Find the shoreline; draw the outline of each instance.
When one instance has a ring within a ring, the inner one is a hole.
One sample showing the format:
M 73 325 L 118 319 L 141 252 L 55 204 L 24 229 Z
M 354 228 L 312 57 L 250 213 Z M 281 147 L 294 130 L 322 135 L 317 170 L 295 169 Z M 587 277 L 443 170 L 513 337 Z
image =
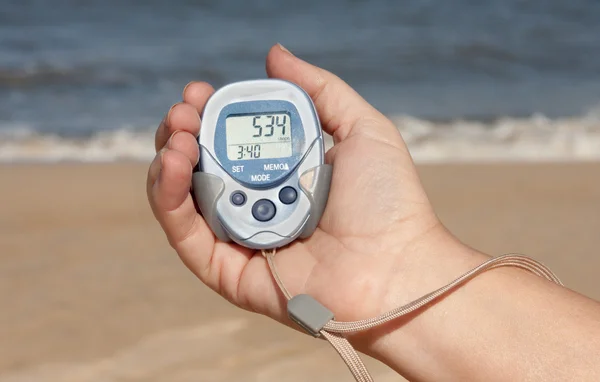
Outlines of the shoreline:
M 597 109 L 592 109 L 582 116 L 551 119 L 543 115 L 535 114 L 527 118 L 502 117 L 489 122 L 464 119 L 445 121 L 436 121 L 421 119 L 408 115 L 393 115 L 389 117 L 403 137 L 415 161 L 419 163 L 508 162 L 547 162 L 600 161 L 600 115 Z M 120 161 L 150 161 L 154 155 L 154 128 L 138 128 L 124 127 L 111 130 L 104 130 L 85 136 L 58 135 L 30 130 L 0 131 L 0 165 L 18 162 L 38 163 L 45 162 L 79 161 L 97 163 Z M 324 134 L 325 147 L 330 147 L 332 143 L 331 137 Z

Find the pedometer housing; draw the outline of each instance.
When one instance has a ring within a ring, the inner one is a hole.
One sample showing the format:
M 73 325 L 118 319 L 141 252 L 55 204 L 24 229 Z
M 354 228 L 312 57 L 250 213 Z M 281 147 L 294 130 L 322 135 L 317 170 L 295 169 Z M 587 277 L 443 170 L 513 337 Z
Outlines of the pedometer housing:
M 326 205 L 330 186 L 332 167 L 324 163 L 324 145 L 320 123 L 312 100 L 299 86 L 276 78 L 232 83 L 216 91 L 207 102 L 202 117 L 202 125 L 198 139 L 200 154 L 200 161 L 192 180 L 192 190 L 200 211 L 217 238 L 225 242 L 232 241 L 249 248 L 258 249 L 279 248 L 297 239 L 309 237 L 316 228 Z

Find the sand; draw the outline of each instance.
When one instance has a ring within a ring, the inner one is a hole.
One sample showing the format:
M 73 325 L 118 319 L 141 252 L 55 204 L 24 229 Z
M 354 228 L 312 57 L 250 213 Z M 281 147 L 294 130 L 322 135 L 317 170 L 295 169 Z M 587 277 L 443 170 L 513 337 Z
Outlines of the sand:
M 163 381 L 348 381 L 352 378 L 329 345 L 276 324 L 267 318 L 237 310 L 205 287 L 188 272 L 170 248 L 148 208 L 145 195 L 146 166 L 138 163 L 121 164 L 0 165 L 0 381 L 78 382 Z M 522 252 L 545 262 L 570 288 L 600 300 L 600 257 L 597 252 L 600 245 L 600 163 L 574 164 L 429 165 L 419 167 L 427 190 L 443 222 L 466 243 L 494 255 L 510 252 Z M 403 380 L 376 361 L 366 360 L 377 381 Z

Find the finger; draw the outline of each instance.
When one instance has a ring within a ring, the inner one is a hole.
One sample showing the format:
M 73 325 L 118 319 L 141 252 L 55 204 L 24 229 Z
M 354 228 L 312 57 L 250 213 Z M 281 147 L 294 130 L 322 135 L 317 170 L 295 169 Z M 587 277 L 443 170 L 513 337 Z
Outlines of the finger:
M 169 139 L 164 147 L 156 155 L 149 168 L 147 180 L 147 188 L 148 196 L 151 186 L 155 183 L 161 168 L 162 155 L 166 150 L 170 149 L 178 151 L 185 155 L 193 167 L 197 164 L 199 157 L 199 153 L 197 143 L 195 137 L 190 134 L 191 133 L 180 131 L 176 131 Z
M 147 176 L 147 181 L 146 188 L 148 200 L 152 209 L 152 210 L 156 218 L 156 212 L 154 206 L 152 192 L 153 187 L 160 172 L 162 164 L 162 155 L 165 150 L 160 150 L 156 155 L 150 165 Z
M 175 150 L 184 154 L 189 161 L 193 168 L 198 163 L 199 155 L 198 143 L 195 136 L 185 131 L 175 131 L 169 139 L 165 147 L 171 150 Z
M 167 212 L 175 210 L 181 206 L 188 194 L 191 186 L 192 168 L 188 158 L 181 152 L 174 150 L 165 149 L 160 157 L 161 167 L 153 187 L 153 201 L 159 210 Z
M 194 136 L 198 135 L 200 127 L 200 119 L 196 108 L 190 104 L 181 102 L 173 105 L 161 123 L 155 135 L 155 147 L 157 152 L 164 146 L 171 135 L 176 131 L 186 131 Z
M 182 95 L 184 102 L 191 104 L 195 107 L 200 116 L 203 111 L 206 103 L 210 97 L 214 92 L 214 88 L 209 84 L 205 82 L 190 82 L 184 89 Z
M 196 230 L 203 229 L 207 232 L 208 228 L 196 211 L 190 192 L 192 173 L 192 167 L 187 157 L 182 153 L 176 150 L 163 149 L 154 161 L 160 162 L 160 168 L 153 184 L 149 174 L 149 197 L 153 212 L 166 234 L 170 244 L 175 248 L 188 238 Z
M 165 233 L 169 243 L 177 252 L 186 266 L 211 288 L 216 290 L 220 289 L 220 271 L 213 270 L 221 264 L 212 261 L 215 244 L 214 235 L 204 220 L 197 214 L 193 199 L 190 194 L 192 167 L 186 155 L 177 150 L 171 150 L 166 147 L 159 151 L 149 168 L 147 184 L 148 197 L 153 213 Z M 228 256 L 227 251 L 220 251 L 225 253 L 218 257 Z
M 156 157 L 151 166 L 149 177 L 149 197 L 153 212 L 167 236 L 169 243 L 177 252 L 186 266 L 204 282 L 210 287 L 222 294 L 233 302 L 238 303 L 237 298 L 236 280 L 240 277 L 241 272 L 252 256 L 252 250 L 224 243 L 216 245 L 214 236 L 206 223 L 196 211 L 190 192 L 192 168 L 188 158 L 183 153 L 165 147 Z
M 287 80 L 296 84 L 305 90 L 313 100 L 325 131 L 334 137 L 337 142 L 341 141 L 351 134 L 354 128 L 362 129 L 366 124 L 370 130 L 386 140 L 396 140 L 400 138 L 398 131 L 391 122 L 367 102 L 362 97 L 340 78 L 329 72 L 306 62 L 296 57 L 281 45 L 277 44 L 271 48 L 267 57 L 266 68 L 268 76 Z M 358 124 L 357 121 L 375 121 L 375 123 Z

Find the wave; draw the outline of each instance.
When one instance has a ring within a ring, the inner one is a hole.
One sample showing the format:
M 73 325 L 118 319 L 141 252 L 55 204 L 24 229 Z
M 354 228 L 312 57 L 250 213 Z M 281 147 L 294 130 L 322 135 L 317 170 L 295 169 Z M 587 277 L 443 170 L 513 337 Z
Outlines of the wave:
M 580 161 L 600 159 L 600 110 L 593 110 L 583 117 L 577 117 L 550 119 L 538 113 L 528 118 L 517 118 L 505 117 L 486 122 L 457 120 L 446 122 L 435 122 L 417 119 L 407 116 L 400 116 L 392 119 L 399 128 L 407 144 L 414 159 L 418 162 L 471 161 Z
M 112 85 L 124 84 L 131 80 L 132 74 L 121 71 L 109 70 L 91 65 L 69 66 L 64 66 L 40 62 L 32 65 L 16 68 L 4 68 L 0 67 L 0 86 L 13 89 L 39 87 L 45 87 L 51 85 L 83 85 L 91 83 L 98 83 Z
M 171 81 L 179 78 L 177 73 L 161 72 L 160 68 L 150 68 L 132 64 L 122 63 L 118 65 L 102 62 L 69 64 L 37 62 L 20 67 L 0 67 L 0 89 L 19 90 L 46 89 L 51 86 L 66 87 L 82 87 L 95 86 L 113 88 L 119 88 L 147 83 Z M 201 75 L 210 80 L 218 77 L 218 71 L 199 70 L 188 75 Z
M 401 115 L 391 117 L 404 138 L 415 161 L 419 163 L 438 162 L 501 161 L 575 161 L 600 160 L 600 110 L 594 110 L 586 115 L 577 117 L 551 119 L 539 114 L 526 118 L 504 117 L 489 121 L 454 120 L 450 121 L 432 121 Z M 74 138 L 36 132 L 26 126 L 13 125 L 8 129 L 0 126 L 0 162 L 6 163 L 23 162 L 53 162 L 62 161 L 103 162 L 127 160 L 148 161 L 154 157 L 154 130 L 125 128 L 117 130 L 99 132 L 88 138 Z M 327 146 L 331 145 L 331 139 L 327 139 Z
M 38 133 L 25 126 L 0 133 L 0 162 L 8 163 L 21 162 L 47 162 L 70 161 L 93 162 L 106 162 L 122 160 L 140 160 L 145 161 L 151 159 L 154 155 L 154 132 L 150 130 L 142 131 L 126 128 L 113 131 L 99 132 L 88 138 L 78 138 L 62 137 L 57 135 Z
M 112 88 L 119 88 L 144 84 L 175 82 L 185 82 L 192 78 L 201 78 L 212 83 L 219 83 L 224 81 L 223 73 L 217 68 L 206 67 L 200 68 L 182 66 L 174 68 L 149 67 L 133 62 L 121 62 L 117 64 L 99 60 L 93 63 L 83 62 L 74 64 L 57 62 L 51 63 L 42 61 L 25 64 L 19 67 L 0 67 L 0 89 L 17 90 L 46 89 L 50 86 L 67 87 L 82 87 L 94 86 Z

